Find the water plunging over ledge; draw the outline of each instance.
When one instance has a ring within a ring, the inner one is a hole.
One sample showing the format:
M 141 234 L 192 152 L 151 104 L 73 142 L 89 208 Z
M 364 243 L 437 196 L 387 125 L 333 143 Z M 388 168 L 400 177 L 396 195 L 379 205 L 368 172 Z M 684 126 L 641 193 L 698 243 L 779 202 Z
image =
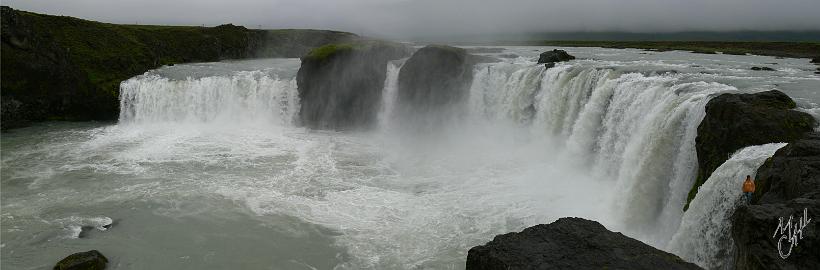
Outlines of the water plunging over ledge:
M 768 90 L 776 84 L 795 98 L 804 110 L 817 110 L 819 78 L 807 70 L 807 61 L 755 56 L 699 55 L 686 53 L 586 48 L 568 49 L 580 59 L 548 69 L 534 63 L 533 56 L 548 48 L 508 47 L 505 52 L 520 55 L 503 62 L 477 65 L 468 101 L 469 118 L 450 123 L 438 133 L 415 138 L 402 133 L 391 114 L 402 60 L 389 63 L 379 128 L 373 131 L 351 132 L 313 131 L 293 125 L 299 106 L 294 79 L 299 59 L 276 59 L 184 65 L 162 68 L 122 83 L 120 123 L 113 125 L 82 123 L 49 123 L 5 134 L 2 139 L 2 266 L 14 268 L 41 267 L 74 250 L 94 248 L 102 250 L 118 265 L 128 269 L 215 268 L 257 268 L 278 265 L 288 269 L 337 267 L 347 269 L 463 268 L 467 250 L 500 234 L 571 215 L 595 219 L 608 227 L 707 266 L 712 265 L 679 239 L 681 234 L 702 230 L 681 211 L 697 166 L 693 141 L 706 103 L 715 93 Z M 754 158 L 739 154 L 729 160 L 741 164 L 730 169 L 741 173 L 777 149 L 755 152 Z M 710 206 L 706 197 L 693 201 L 691 216 L 726 207 L 722 203 Z M 778 62 L 778 72 L 754 73 L 746 67 L 762 62 Z M 111 219 L 114 226 L 102 231 L 97 223 Z M 75 228 L 90 227 L 80 240 Z

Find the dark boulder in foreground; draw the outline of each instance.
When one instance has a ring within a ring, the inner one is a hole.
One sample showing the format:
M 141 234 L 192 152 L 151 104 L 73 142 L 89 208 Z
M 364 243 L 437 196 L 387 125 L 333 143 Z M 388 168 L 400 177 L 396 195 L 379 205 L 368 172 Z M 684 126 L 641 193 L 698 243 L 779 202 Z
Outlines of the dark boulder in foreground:
M 99 251 L 95 250 L 85 252 L 81 252 L 72 254 L 58 262 L 53 269 L 56 270 L 100 270 L 105 269 L 108 262 L 108 259 L 102 255 Z
M 450 112 L 458 111 L 459 106 L 463 104 L 467 96 L 472 82 L 475 59 L 463 49 L 454 47 L 437 45 L 430 45 L 415 52 L 406 62 L 399 73 L 398 84 L 397 108 L 399 112 L 399 116 L 406 120 L 413 121 L 417 120 L 426 121 L 432 119 L 429 117 L 446 117 Z
M 775 69 L 768 67 L 759 67 L 755 66 L 751 68 L 751 70 L 758 71 L 775 71 Z
M 466 263 L 466 270 L 504 270 L 527 269 L 663 269 L 667 270 L 678 269 L 702 269 L 696 265 L 685 261 L 675 255 L 662 251 L 617 232 L 611 232 L 597 222 L 578 218 L 562 218 L 550 224 L 542 224 L 527 228 L 518 233 L 510 233 L 496 236 L 492 241 L 482 246 L 476 246 L 469 250 Z
M 569 54 L 563 50 L 554 49 L 554 50 L 541 53 L 538 60 L 538 64 L 545 63 L 551 63 L 567 61 L 575 59 L 575 57 Z
M 363 41 L 354 43 L 328 45 L 314 49 L 308 55 L 304 56 L 297 77 L 298 90 L 301 106 L 299 115 L 300 123 L 310 128 L 339 130 L 368 128 L 375 124 L 382 99 L 382 92 L 386 76 L 386 66 L 389 61 L 406 57 L 411 49 L 401 44 L 377 41 Z
M 807 138 L 796 141 L 780 149 L 758 169 L 756 188 L 752 205 L 740 206 L 732 216 L 732 237 L 737 248 L 736 269 L 815 269 L 820 263 L 820 230 L 816 221 L 820 214 L 820 134 L 812 134 Z M 791 224 L 793 233 L 801 228 L 801 220 L 811 219 L 794 241 L 796 245 L 792 246 L 788 229 L 784 232 L 779 231 L 780 218 L 783 218 L 783 226 Z M 789 255 L 784 259 L 780 254 Z M 793 217 L 790 224 L 789 217 Z M 778 250 L 778 242 L 781 246 Z
M 809 114 L 793 110 L 796 106 L 795 102 L 785 94 L 776 90 L 750 94 L 722 94 L 710 100 L 706 107 L 706 113 L 698 128 L 698 134 L 696 138 L 696 148 L 699 168 L 696 181 L 689 193 L 686 207 L 695 196 L 699 187 L 705 182 L 715 169 L 728 159 L 729 155 L 742 148 L 748 146 L 779 142 L 793 142 L 807 135 L 817 124 L 815 119 Z

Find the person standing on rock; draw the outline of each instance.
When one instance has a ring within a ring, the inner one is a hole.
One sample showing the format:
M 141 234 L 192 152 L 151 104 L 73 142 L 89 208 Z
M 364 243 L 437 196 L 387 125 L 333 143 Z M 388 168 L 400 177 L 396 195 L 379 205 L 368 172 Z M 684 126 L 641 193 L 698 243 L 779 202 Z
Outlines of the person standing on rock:
M 751 204 L 752 196 L 755 190 L 755 185 L 750 175 L 747 175 L 742 187 L 742 191 L 744 192 L 744 196 L 746 199 L 748 204 Z

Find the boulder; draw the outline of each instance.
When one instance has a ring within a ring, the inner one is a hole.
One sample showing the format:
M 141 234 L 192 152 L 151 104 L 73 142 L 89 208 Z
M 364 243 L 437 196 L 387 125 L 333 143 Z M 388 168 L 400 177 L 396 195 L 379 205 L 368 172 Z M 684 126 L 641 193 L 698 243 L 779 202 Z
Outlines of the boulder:
M 696 196 L 697 190 L 708 178 L 715 169 L 728 159 L 731 154 L 740 149 L 747 146 L 779 142 L 793 142 L 807 135 L 817 124 L 816 120 L 809 114 L 793 110 L 796 106 L 795 102 L 785 94 L 776 90 L 750 94 L 722 94 L 714 98 L 707 103 L 704 117 L 699 126 L 696 141 L 696 148 L 699 168 L 696 180 L 689 193 L 685 209 L 688 208 L 688 203 Z
M 527 228 L 520 232 L 499 235 L 487 244 L 471 248 L 468 253 L 466 264 L 466 270 L 504 270 L 527 269 L 693 269 L 702 269 L 696 265 L 685 261 L 675 255 L 662 251 L 617 232 L 611 232 L 597 222 L 580 218 L 562 218 L 550 224 L 542 224 Z
M 820 63 L 820 57 L 815 57 L 809 62 L 814 63 Z
M 58 262 L 53 268 L 55 270 L 100 270 L 105 269 L 108 262 L 108 259 L 102 255 L 99 251 L 95 250 L 90 251 L 82 252 L 72 254 Z
M 412 114 L 429 112 L 434 113 L 456 107 L 465 100 L 472 82 L 474 61 L 472 56 L 463 49 L 454 47 L 437 45 L 430 45 L 415 52 L 406 62 L 399 73 L 397 105 L 402 114 Z
M 812 269 L 820 265 L 820 233 L 816 221 L 820 214 L 820 134 L 811 134 L 807 138 L 796 141 L 780 149 L 757 170 L 756 190 L 751 205 L 740 206 L 731 217 L 732 227 L 731 234 L 737 249 L 736 269 Z M 788 234 L 777 230 L 783 217 L 783 225 L 791 224 L 793 233 L 799 228 L 800 220 L 805 217 L 810 220 L 796 239 L 796 245 L 792 246 Z M 789 255 L 784 259 L 780 254 Z M 790 216 L 794 218 L 788 223 Z
M 538 60 L 538 63 L 560 62 L 567 61 L 575 59 L 575 57 L 569 54 L 563 50 L 554 49 L 554 50 L 541 53 Z
M 768 67 L 759 67 L 755 66 L 751 68 L 751 70 L 758 71 L 775 71 L 775 69 Z
M 375 125 L 382 100 L 382 92 L 386 76 L 387 62 L 405 57 L 410 53 L 410 48 L 398 43 L 375 41 L 362 41 L 360 42 L 328 45 L 317 48 L 301 58 L 302 62 L 297 75 L 297 83 L 301 106 L 299 114 L 300 124 L 315 129 L 332 129 L 336 130 L 357 129 L 366 129 Z

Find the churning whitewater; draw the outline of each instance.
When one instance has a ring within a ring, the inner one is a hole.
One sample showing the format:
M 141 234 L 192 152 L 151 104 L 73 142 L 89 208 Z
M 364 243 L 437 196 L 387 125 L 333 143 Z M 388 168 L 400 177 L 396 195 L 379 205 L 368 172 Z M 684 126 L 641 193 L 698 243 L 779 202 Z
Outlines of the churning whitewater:
M 715 172 L 684 215 L 683 207 L 697 169 L 695 138 L 707 102 L 718 93 L 765 91 L 769 81 L 817 82 L 794 60 L 755 56 L 701 56 L 680 52 L 646 53 L 636 50 L 578 48 L 571 51 L 581 59 L 548 68 L 534 63 L 534 47 L 509 47 L 504 50 L 519 57 L 475 67 L 467 104 L 468 118 L 447 123 L 439 132 L 425 136 L 404 134 L 393 113 L 403 60 L 388 62 L 378 126 L 374 131 L 342 132 L 309 130 L 298 126 L 299 101 L 295 77 L 299 59 L 276 59 L 183 65 L 161 68 L 121 83 L 121 116 L 116 126 L 50 126 L 32 130 L 25 137 L 3 136 L 3 224 L 18 231 L 4 230 L 3 260 L 15 267 L 41 267 L 43 263 L 28 261 L 26 253 L 59 253 L 78 246 L 98 246 L 121 258 L 118 264 L 124 269 L 225 267 L 256 268 L 277 264 L 286 269 L 462 269 L 468 248 L 489 241 L 493 236 L 568 216 L 585 217 L 711 269 L 727 264 L 714 254 L 728 243 L 704 240 L 728 230 L 703 220 L 726 221 L 740 195 L 731 188 L 738 175 L 752 174 L 762 160 L 772 155 L 782 144 L 751 147 L 737 153 Z M 763 61 L 778 61 L 784 69 L 768 78 L 748 74 L 742 66 Z M 804 109 L 812 109 L 815 99 L 801 88 L 787 89 Z M 24 239 L 25 232 L 36 232 L 36 239 Z M 26 140 L 45 142 L 32 148 Z M 8 255 L 8 245 L 20 252 Z M 116 244 L 130 239 L 131 245 Z

